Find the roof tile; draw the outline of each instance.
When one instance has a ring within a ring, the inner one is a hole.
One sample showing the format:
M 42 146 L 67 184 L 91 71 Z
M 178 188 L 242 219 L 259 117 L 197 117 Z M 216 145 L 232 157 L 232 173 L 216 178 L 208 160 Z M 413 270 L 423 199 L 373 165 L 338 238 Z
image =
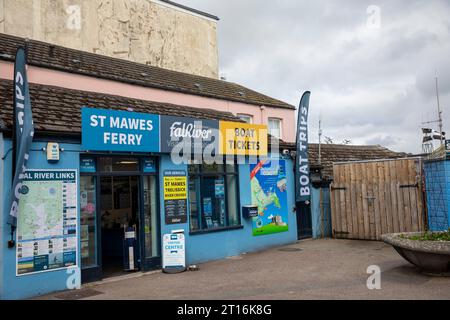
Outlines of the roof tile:
M 28 63 L 31 65 L 100 78 L 177 92 L 257 105 L 264 105 L 270 107 L 290 109 L 295 110 L 294 106 L 234 83 L 160 68 L 91 53 L 72 49 L 34 40 L 28 40 Z M 24 45 L 26 40 L 22 38 L 0 33 L 0 60 L 13 61 L 17 48 Z M 196 87 L 196 83 L 200 85 L 201 91 Z

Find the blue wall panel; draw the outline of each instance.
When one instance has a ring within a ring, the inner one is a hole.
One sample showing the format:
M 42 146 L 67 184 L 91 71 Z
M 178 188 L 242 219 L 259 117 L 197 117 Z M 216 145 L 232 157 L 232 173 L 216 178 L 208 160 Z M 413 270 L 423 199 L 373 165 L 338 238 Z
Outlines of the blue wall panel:
M 323 238 L 328 238 L 332 236 L 331 219 L 331 214 L 330 195 L 329 188 L 318 188 L 312 187 L 311 192 L 311 209 L 312 221 L 313 237 L 314 239 Z M 321 203 L 320 194 L 322 191 L 322 202 L 323 210 L 321 207 Z
M 3 267 L 3 271 L 1 275 L 3 284 L 2 290 L 0 293 L 0 299 L 20 299 L 67 289 L 66 283 L 71 274 L 66 270 L 53 271 L 16 277 L 16 248 L 12 249 L 7 249 L 7 242 L 10 237 L 9 232 L 10 228 L 7 224 L 7 216 L 6 212 L 9 212 L 9 199 L 11 187 L 4 187 L 3 193 L 4 204 L 2 211 L 3 212 L 1 220 L 3 232 L 1 240 L 0 249 L 4 258 Z M 47 145 L 43 143 L 33 143 L 28 166 L 29 169 L 75 169 L 79 170 L 79 145 L 75 145 L 61 144 L 60 146 L 66 150 L 60 154 L 61 159 L 58 163 L 52 164 L 48 163 L 46 159 L 46 153 L 41 150 Z M 4 175 L 4 186 L 10 185 L 12 180 L 12 153 L 10 152 L 5 160 Z M 7 150 L 11 148 L 11 141 L 5 141 L 5 146 L 3 152 L 4 155 Z M 80 271 L 76 270 L 77 280 L 79 282 Z M 79 233 L 79 211 L 78 213 L 78 235 Z M 78 255 L 78 266 L 80 266 L 80 255 Z
M 189 234 L 189 222 L 182 225 L 167 226 L 164 222 L 164 206 L 161 205 L 162 234 L 169 233 L 173 230 L 184 229 L 186 236 L 186 258 L 188 264 L 193 264 L 222 259 L 244 253 L 262 250 L 270 247 L 293 243 L 297 241 L 297 228 L 296 215 L 293 209 L 295 206 L 295 192 L 293 175 L 288 175 L 288 195 L 289 221 L 289 231 L 284 233 L 254 237 L 252 231 L 252 221 L 243 219 L 241 214 L 241 221 L 243 229 L 202 234 L 192 235 Z M 251 204 L 250 169 L 250 165 L 239 165 L 239 176 L 240 202 L 241 206 Z M 160 185 L 162 189 L 162 178 L 164 170 L 168 170 L 175 169 L 180 170 L 180 166 L 173 165 L 168 155 L 161 158 L 161 174 Z M 292 160 L 286 160 L 286 173 L 293 172 L 293 164 Z M 163 194 L 161 194 L 161 204 L 164 204 Z
M 444 161 L 436 161 L 425 163 L 424 169 L 426 182 L 427 205 L 428 211 L 428 223 L 430 231 L 442 231 L 450 228 L 450 217 L 449 213 L 450 205 L 450 161 L 446 160 Z

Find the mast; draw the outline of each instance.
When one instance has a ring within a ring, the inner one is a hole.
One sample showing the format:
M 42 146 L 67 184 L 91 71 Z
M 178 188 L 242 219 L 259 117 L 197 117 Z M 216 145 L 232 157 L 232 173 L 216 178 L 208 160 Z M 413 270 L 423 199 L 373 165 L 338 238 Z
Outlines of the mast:
M 441 136 L 440 143 L 441 141 L 441 147 L 444 143 L 443 130 L 443 125 L 442 112 L 440 104 L 439 94 L 438 79 L 437 70 L 436 73 L 436 78 L 435 76 L 436 84 L 436 92 L 438 111 L 438 115 L 439 129 L 439 133 Z
M 321 116 L 319 116 L 319 143 L 318 160 L 319 167 L 321 164 L 321 140 L 322 134 L 322 132 L 323 134 L 321 125 L 322 123 Z

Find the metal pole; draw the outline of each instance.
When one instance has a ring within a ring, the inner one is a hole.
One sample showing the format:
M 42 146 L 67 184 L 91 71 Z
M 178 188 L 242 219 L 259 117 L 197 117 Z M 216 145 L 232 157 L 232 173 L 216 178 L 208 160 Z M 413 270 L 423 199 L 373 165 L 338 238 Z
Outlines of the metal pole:
M 441 136 L 440 143 L 441 141 L 441 147 L 444 143 L 443 138 L 442 133 L 443 135 L 443 126 L 442 111 L 440 106 L 439 91 L 438 85 L 438 81 L 437 70 L 436 73 L 436 79 L 435 77 L 436 83 L 436 93 L 438 110 L 439 126 L 439 132 Z
M 323 134 L 321 126 L 322 121 L 321 120 L 321 115 L 319 118 L 319 142 L 318 159 L 318 163 L 320 167 L 321 163 L 321 142 L 322 132 Z

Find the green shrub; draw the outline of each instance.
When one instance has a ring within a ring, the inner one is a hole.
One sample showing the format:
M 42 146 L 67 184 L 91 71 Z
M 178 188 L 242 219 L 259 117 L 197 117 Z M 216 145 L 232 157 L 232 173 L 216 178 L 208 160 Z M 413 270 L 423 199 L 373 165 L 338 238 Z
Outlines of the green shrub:
M 400 237 L 404 239 L 420 241 L 450 241 L 450 228 L 447 232 L 435 233 L 431 232 L 427 232 L 421 235 L 413 236 L 401 235 Z

